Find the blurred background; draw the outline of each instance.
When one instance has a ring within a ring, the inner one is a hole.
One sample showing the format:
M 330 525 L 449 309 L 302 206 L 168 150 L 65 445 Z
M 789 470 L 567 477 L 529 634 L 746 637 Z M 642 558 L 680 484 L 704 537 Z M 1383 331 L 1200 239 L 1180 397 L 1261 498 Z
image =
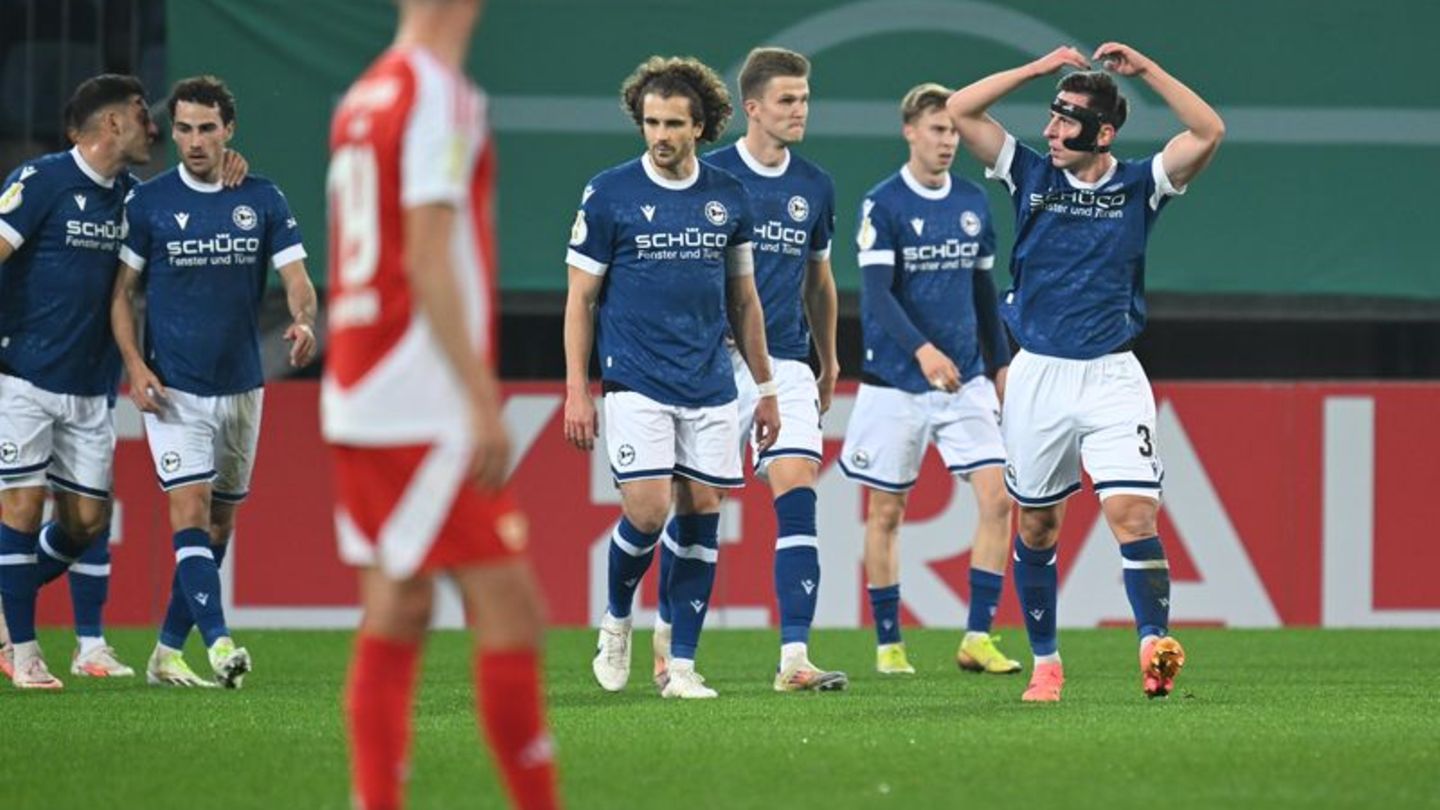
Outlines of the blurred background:
M 897 100 L 922 80 L 956 86 L 1069 43 L 1087 52 L 1111 38 L 1133 45 L 1200 92 L 1228 121 L 1228 137 L 1211 169 L 1164 212 L 1152 235 L 1145 283 L 1152 320 L 1136 351 L 1157 383 L 1170 510 L 1166 530 L 1184 540 L 1176 575 L 1196 587 L 1189 621 L 1239 624 L 1440 623 L 1440 598 L 1404 561 L 1440 556 L 1422 545 L 1425 500 L 1440 480 L 1430 461 L 1440 449 L 1433 423 L 1440 402 L 1440 271 L 1425 202 L 1440 182 L 1440 93 L 1422 56 L 1440 19 L 1440 6 L 1419 0 L 1369 4 L 1284 0 L 1180 5 L 1118 0 L 1103 5 L 951 0 L 729 0 L 490 0 L 469 68 L 488 93 L 501 162 L 499 189 L 503 376 L 512 383 L 508 418 L 519 439 L 515 482 L 532 514 L 549 597 L 562 624 L 591 619 L 594 549 L 618 511 L 604 466 L 562 447 L 555 422 L 563 367 L 564 246 L 582 186 L 600 169 L 637 155 L 643 144 L 617 103 L 619 82 L 650 53 L 697 55 L 733 80 L 749 48 L 767 43 L 800 50 L 813 60 L 811 127 L 800 150 L 834 175 L 839 215 L 834 265 L 841 292 L 840 360 L 849 377 L 859 370 L 858 275 L 850 239 L 862 193 L 904 163 Z M 0 169 L 7 173 L 27 158 L 66 147 L 59 112 L 78 81 L 102 70 L 138 74 L 157 111 L 175 78 L 210 72 L 227 80 L 239 100 L 237 149 L 285 190 L 306 233 L 310 273 L 324 287 L 324 185 L 328 122 L 339 93 L 389 41 L 395 8 L 383 0 L 0 0 Z M 334 559 L 324 452 L 314 434 L 314 383 L 272 386 L 256 493 L 243 513 L 231 597 L 244 623 L 339 624 L 352 618 L 353 590 Z M 930 545 L 905 562 L 906 582 L 935 580 L 934 599 L 918 587 L 906 607 L 923 624 L 961 623 L 971 496 L 931 463 L 917 493 L 910 532 Z M 120 535 L 128 548 L 117 559 L 117 611 L 124 621 L 149 622 L 168 579 L 168 546 L 136 421 L 122 411 Z M 768 624 L 768 499 L 754 487 L 727 506 L 727 532 L 746 573 L 720 574 L 735 609 L 712 613 L 712 623 Z M 1115 152 L 1121 157 L 1147 157 L 1178 129 L 1163 103 L 1136 81 L 1122 84 L 1133 106 Z M 1037 81 L 994 111 L 1016 136 L 1037 144 L 1053 87 Z M 275 548 L 335 574 L 334 587 L 301 597 L 273 567 Z M 834 522 L 822 535 L 850 538 L 858 524 L 858 494 L 827 471 Z M 1083 563 L 1096 509 L 1089 494 L 1073 501 L 1066 567 Z M 1377 583 L 1369 596 L 1326 591 L 1328 566 L 1358 565 L 1364 555 Z M 997 269 L 1003 289 L 1013 217 L 1000 186 L 986 183 L 1000 231 Z M 272 372 L 286 374 L 278 336 L 287 319 L 277 288 L 264 318 Z M 842 584 L 821 612 L 833 624 L 868 621 Z M 846 538 L 826 563 L 848 571 L 859 557 Z M 842 435 L 849 399 L 842 398 L 825 426 L 832 440 Z M 175 162 L 162 119 L 164 142 L 146 176 Z M 1072 622 L 1103 622 L 1109 608 L 1098 602 Z M 981 169 L 962 154 L 955 173 L 982 182 Z M 1298 570 L 1281 561 L 1286 548 L 1311 551 Z M 136 548 L 135 539 L 154 535 L 154 551 Z M 1253 582 L 1226 578 L 1245 565 Z M 1225 599 L 1251 607 L 1227 614 Z M 737 119 L 723 142 L 744 132 Z

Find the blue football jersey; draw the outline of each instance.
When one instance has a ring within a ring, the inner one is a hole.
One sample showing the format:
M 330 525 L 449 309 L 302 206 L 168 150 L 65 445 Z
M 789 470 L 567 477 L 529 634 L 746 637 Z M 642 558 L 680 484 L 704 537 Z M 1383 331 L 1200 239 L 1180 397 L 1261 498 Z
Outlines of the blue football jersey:
M 110 328 L 109 301 L 114 282 L 117 254 L 124 231 L 123 199 L 138 181 L 126 171 L 113 179 L 103 178 L 84 162 L 77 149 L 41 157 L 11 172 L 0 192 L 0 235 L 16 249 L 0 269 L 0 368 L 49 392 L 85 396 L 113 394 L 121 365 Z
M 1169 198 L 1185 191 L 1174 187 L 1163 172 L 1159 155 L 1141 160 L 1117 160 L 1111 172 L 1095 183 L 1085 183 L 1053 165 L 1050 160 L 1008 135 L 996 165 L 985 173 L 1007 185 L 1016 211 L 1016 238 L 1011 260 L 1012 287 L 1003 296 L 1001 314 L 1019 344 L 1030 352 L 1072 359 L 1089 359 L 1124 348 L 1142 332 L 1147 318 L 1144 291 L 1145 252 L 1149 231 Z
M 907 166 L 870 190 L 862 204 L 857 242 L 862 275 L 894 268 L 888 291 L 893 302 L 883 300 L 884 288 L 874 295 L 868 282 L 862 290 L 861 317 L 864 346 L 863 373 L 899 389 L 915 393 L 933 390 L 913 354 L 927 340 L 949 357 L 966 380 L 986 371 L 978 330 L 974 285 L 976 271 L 989 272 L 993 266 L 995 239 L 986 196 L 978 184 L 948 175 L 944 186 L 935 190 L 919 184 Z
M 699 160 L 697 174 L 684 181 L 670 181 L 656 174 L 646 155 L 598 174 L 586 185 L 572 231 L 567 264 L 604 278 L 598 304 L 596 333 L 602 378 L 665 404 L 690 407 L 715 406 L 737 398 L 731 365 L 723 342 L 726 326 L 726 250 L 744 246 L 748 251 L 753 227 L 746 191 L 737 178 Z
M 741 142 L 705 154 L 704 160 L 736 176 L 749 194 L 754 224 L 752 235 L 756 283 L 765 317 L 767 344 L 771 357 L 802 361 L 808 360 L 810 336 L 802 299 L 802 287 L 809 261 L 828 259 L 834 227 L 834 191 L 832 178 L 817 166 L 788 149 L 784 163 L 773 169 L 757 162 Z
M 305 258 L 300 231 L 284 197 L 274 184 L 253 174 L 233 190 L 198 181 L 181 166 L 164 173 L 138 186 L 127 205 L 129 229 L 119 256 L 124 263 L 142 272 L 147 307 L 144 352 L 146 361 L 166 386 L 201 396 L 217 396 L 247 391 L 263 385 L 258 336 L 258 314 L 268 271 Z

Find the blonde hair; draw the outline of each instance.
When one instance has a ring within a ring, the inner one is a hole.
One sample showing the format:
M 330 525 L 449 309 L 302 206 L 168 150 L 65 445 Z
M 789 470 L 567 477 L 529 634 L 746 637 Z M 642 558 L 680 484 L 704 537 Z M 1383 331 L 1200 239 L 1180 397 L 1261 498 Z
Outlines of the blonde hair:
M 922 115 L 933 109 L 944 109 L 947 101 L 954 91 L 938 83 L 928 82 L 913 87 L 905 95 L 901 102 L 900 109 L 903 123 L 908 124 L 912 123 Z

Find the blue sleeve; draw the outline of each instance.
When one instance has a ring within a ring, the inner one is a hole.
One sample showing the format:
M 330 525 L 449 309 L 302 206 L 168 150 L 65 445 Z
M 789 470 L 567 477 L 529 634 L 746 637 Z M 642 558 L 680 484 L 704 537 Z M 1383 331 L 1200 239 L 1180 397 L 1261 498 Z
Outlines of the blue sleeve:
M 828 256 L 831 248 L 835 226 L 834 186 L 832 180 L 827 176 L 823 176 L 822 196 L 818 212 L 810 234 L 810 251 L 812 258 L 818 254 L 822 256 Z
M 55 174 L 58 170 L 52 165 L 44 170 L 36 171 L 28 164 L 11 173 L 0 192 L 0 235 L 17 250 L 36 233 L 45 219 L 58 192 L 56 183 L 50 182 L 47 176 Z M 31 169 L 29 174 L 24 173 L 27 168 Z
M 149 259 L 151 240 L 150 221 L 144 212 L 144 202 L 139 198 L 139 188 L 132 188 L 126 196 L 123 211 L 125 235 L 119 253 L 119 260 L 138 271 L 145 271 Z
M 750 243 L 752 240 L 754 216 L 750 197 L 744 186 L 736 182 L 736 210 L 733 215 L 734 227 L 729 244 L 735 246 Z
M 266 221 L 267 237 L 272 267 L 277 270 L 298 260 L 303 260 L 307 255 L 303 245 L 301 231 L 285 197 L 278 187 L 271 186 L 266 192 L 270 198 Z
M 578 268 L 594 275 L 604 275 L 614 257 L 614 224 L 608 205 L 594 181 L 584 188 L 581 202 L 572 227 L 567 254 L 567 264 Z
M 978 335 L 983 354 L 986 360 L 986 373 L 991 376 L 1010 363 L 1011 353 L 1008 336 L 998 310 L 998 296 L 991 271 L 978 269 L 974 271 L 973 293 Z
M 857 240 L 862 277 L 862 295 L 867 303 L 868 313 L 895 342 L 911 355 L 928 341 L 914 325 L 893 293 L 895 280 L 896 246 L 892 224 L 886 210 L 872 199 L 866 199 L 862 205 L 861 223 Z

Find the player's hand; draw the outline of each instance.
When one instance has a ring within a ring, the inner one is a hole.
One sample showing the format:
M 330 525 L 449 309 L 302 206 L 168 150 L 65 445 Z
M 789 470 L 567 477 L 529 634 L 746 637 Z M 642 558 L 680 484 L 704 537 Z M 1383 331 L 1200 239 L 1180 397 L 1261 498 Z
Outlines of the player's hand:
M 297 368 L 308 365 L 314 358 L 316 352 L 317 342 L 313 329 L 307 324 L 293 323 L 287 329 L 284 335 L 284 339 L 291 344 L 289 355 L 290 366 Z
M 777 439 L 780 426 L 780 417 L 778 405 L 778 396 L 764 396 L 759 398 L 754 413 L 754 439 L 758 454 L 764 452 L 773 446 Z
M 831 406 L 839 374 L 838 365 L 827 368 L 823 368 L 817 380 L 819 407 L 820 414 L 826 414 Z
M 165 406 L 168 395 L 163 384 L 155 373 L 146 365 L 142 363 L 126 370 L 130 380 L 129 394 L 135 405 L 143 412 L 159 414 Z
M 493 406 L 471 404 L 471 419 L 474 447 L 474 457 L 472 461 L 471 476 L 474 484 L 483 490 L 497 490 L 504 484 L 510 461 L 510 442 L 499 412 Z
M 1008 366 L 1000 368 L 996 373 L 994 379 L 994 384 L 998 400 L 1003 404 L 1008 374 Z
M 586 390 L 567 392 L 564 409 L 564 428 L 566 440 L 581 450 L 588 451 L 593 449 L 598 431 L 598 423 L 593 401 L 587 388 Z
M 1142 75 L 1153 65 L 1152 61 L 1131 47 L 1117 42 L 1106 42 L 1097 48 L 1092 58 L 1100 62 L 1106 70 L 1127 77 Z
M 931 385 L 938 390 L 952 393 L 959 390 L 961 381 L 960 373 L 952 361 L 942 352 L 931 343 L 926 343 L 914 353 L 924 375 Z
M 1081 70 L 1088 70 L 1091 66 L 1080 51 L 1072 46 L 1067 45 L 1058 47 L 1050 53 L 1031 62 L 1030 66 L 1035 76 L 1043 76 L 1055 73 L 1067 66 L 1073 68 Z
M 222 154 L 221 169 L 221 181 L 223 186 L 231 188 L 239 186 L 248 175 L 249 163 L 239 152 L 226 148 Z

